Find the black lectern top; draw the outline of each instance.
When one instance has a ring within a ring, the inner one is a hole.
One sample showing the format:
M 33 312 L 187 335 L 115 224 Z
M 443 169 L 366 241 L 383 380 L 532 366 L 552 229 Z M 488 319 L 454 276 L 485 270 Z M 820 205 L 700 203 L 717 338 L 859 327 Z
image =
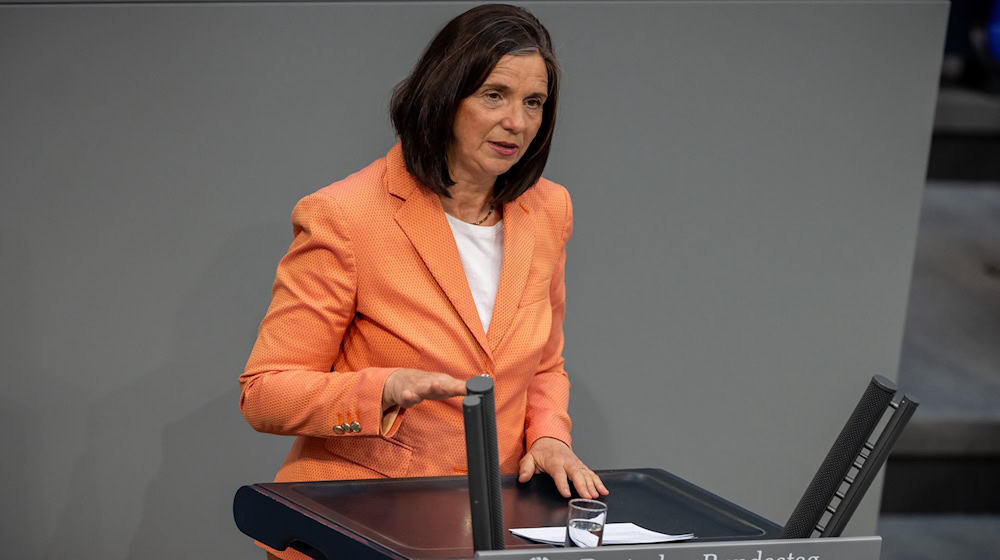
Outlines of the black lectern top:
M 233 505 L 237 524 L 244 533 L 279 550 L 291 545 L 318 558 L 317 551 L 329 558 L 449 559 L 474 557 L 466 476 L 377 480 L 257 484 L 240 488 Z M 655 531 L 674 534 L 693 532 L 699 541 L 778 538 L 782 527 L 658 468 L 598 471 L 611 493 L 607 498 L 609 522 L 632 522 Z M 548 526 L 562 526 L 566 524 L 567 500 L 560 496 L 550 478 L 539 475 L 526 484 L 518 484 L 513 476 L 505 476 L 502 485 L 505 528 Z M 544 547 L 507 533 L 504 541 L 507 549 Z

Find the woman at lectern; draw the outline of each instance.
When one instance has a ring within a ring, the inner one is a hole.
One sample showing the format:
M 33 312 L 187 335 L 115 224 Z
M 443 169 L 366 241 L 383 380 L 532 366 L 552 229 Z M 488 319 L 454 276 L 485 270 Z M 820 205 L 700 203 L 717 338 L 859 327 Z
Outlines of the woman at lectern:
M 297 436 L 275 480 L 287 481 L 454 475 L 466 471 L 461 399 L 466 379 L 484 374 L 494 378 L 500 466 L 504 473 L 519 473 L 522 482 L 541 472 L 551 475 L 563 496 L 570 496 L 570 484 L 585 498 L 608 493 L 600 479 L 572 452 L 567 408 L 570 383 L 562 364 L 565 245 L 572 232 L 572 208 L 565 188 L 541 177 L 555 126 L 559 73 L 547 30 L 528 10 L 508 5 L 482 5 L 457 16 L 436 35 L 410 75 L 395 88 L 389 112 L 400 142 L 369 166 L 300 200 L 292 212 L 294 240 L 279 264 L 269 306 L 241 380 L 241 412 L 256 431 Z M 290 549 L 279 556 L 298 556 Z

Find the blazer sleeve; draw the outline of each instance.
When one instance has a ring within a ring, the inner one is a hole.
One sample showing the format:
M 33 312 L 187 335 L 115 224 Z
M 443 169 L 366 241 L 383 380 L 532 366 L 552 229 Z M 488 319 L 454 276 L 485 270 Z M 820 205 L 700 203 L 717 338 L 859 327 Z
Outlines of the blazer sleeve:
M 356 308 L 357 269 L 347 228 L 335 198 L 320 192 L 304 197 L 294 208 L 292 216 L 294 238 L 289 249 L 278 265 L 269 308 L 259 327 L 257 338 L 243 373 L 239 378 L 241 388 L 240 409 L 248 423 L 258 431 L 282 435 L 300 435 L 322 437 L 351 437 L 379 435 L 382 421 L 381 398 L 385 380 L 397 368 L 374 367 L 351 371 L 331 371 L 340 350 L 342 338 L 354 316 Z M 361 427 L 359 432 L 335 430 L 334 426 L 354 423 Z M 398 430 L 398 416 L 387 436 Z
M 566 243 L 572 235 L 573 223 L 572 206 L 569 194 L 564 188 L 560 188 L 565 202 L 564 220 L 561 235 L 560 253 L 553 273 L 550 286 L 550 300 L 552 308 L 551 332 L 543 350 L 541 361 L 528 389 L 525 428 L 526 450 L 540 437 L 553 437 L 571 446 L 571 423 L 568 413 L 570 383 L 564 367 L 563 348 L 564 344 L 563 321 L 565 314 L 565 281 Z

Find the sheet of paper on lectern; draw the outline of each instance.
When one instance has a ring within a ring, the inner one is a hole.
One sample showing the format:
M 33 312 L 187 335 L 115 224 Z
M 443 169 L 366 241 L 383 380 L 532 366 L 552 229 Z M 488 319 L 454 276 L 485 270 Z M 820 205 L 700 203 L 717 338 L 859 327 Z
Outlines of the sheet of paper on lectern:
M 602 544 L 607 545 L 638 544 L 648 544 L 688 540 L 695 536 L 691 533 L 674 535 L 656 532 L 644 528 L 633 523 L 609 523 L 605 525 Z M 564 545 L 566 538 L 566 527 L 538 527 L 534 528 L 510 528 L 511 533 L 526 539 L 547 544 Z

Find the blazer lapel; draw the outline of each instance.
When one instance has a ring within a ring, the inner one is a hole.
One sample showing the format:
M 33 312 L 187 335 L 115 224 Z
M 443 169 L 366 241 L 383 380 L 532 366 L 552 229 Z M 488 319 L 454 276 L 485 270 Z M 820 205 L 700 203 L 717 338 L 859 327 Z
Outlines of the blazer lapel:
M 400 146 L 398 143 L 386 156 L 386 185 L 390 193 L 405 200 L 395 215 L 395 219 L 454 308 L 482 348 L 492 360 L 487 338 L 470 290 L 453 235 L 437 195 L 420 186 L 405 169 Z
M 504 254 L 498 291 L 488 332 L 486 337 L 491 350 L 495 350 L 503 338 L 511 324 L 516 313 L 525 287 L 533 256 L 535 233 L 535 224 L 526 207 L 522 206 L 518 200 L 504 204 L 503 214 L 504 226 Z

